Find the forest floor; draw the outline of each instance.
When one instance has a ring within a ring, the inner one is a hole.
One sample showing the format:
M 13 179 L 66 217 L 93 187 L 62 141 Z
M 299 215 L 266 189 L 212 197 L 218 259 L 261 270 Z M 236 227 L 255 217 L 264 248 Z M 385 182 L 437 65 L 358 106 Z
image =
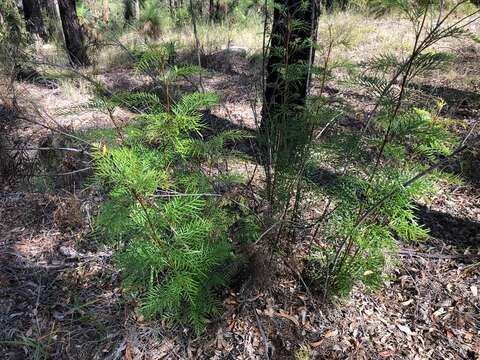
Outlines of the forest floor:
M 34 186 L 26 189 L 15 179 L 5 182 L 0 191 L 0 347 L 3 358 L 10 359 L 345 359 L 480 359 L 480 190 L 479 183 L 480 153 L 477 149 L 461 160 L 463 184 L 454 186 L 444 186 L 435 197 L 419 205 L 418 220 L 430 230 L 430 239 L 420 243 L 401 243 L 398 261 L 390 269 L 390 279 L 381 290 L 373 293 L 360 286 L 355 287 L 350 297 L 326 304 L 304 287 L 292 264 L 277 263 L 267 279 L 255 276 L 225 293 L 221 315 L 209 325 L 206 333 L 197 337 L 189 329 L 181 327 L 167 328 L 160 322 L 147 322 L 135 310 L 135 302 L 121 291 L 118 272 L 112 267 L 112 248 L 90 241 L 92 219 L 101 197 L 94 186 L 86 186 L 79 172 L 59 182 L 39 176 Z M 480 116 L 480 46 L 456 41 L 447 48 L 457 57 L 447 70 L 432 73 L 417 85 L 425 97 L 440 96 L 447 102 L 443 115 L 457 120 L 454 130 L 465 135 Z M 210 56 L 206 65 L 212 71 L 202 79 L 205 89 L 218 91 L 222 96 L 222 104 L 211 111 L 217 127 L 240 127 L 256 129 L 255 90 L 258 86 L 258 68 L 242 54 L 230 54 L 220 51 Z M 23 106 L 38 114 L 38 121 L 80 132 L 110 126 L 104 114 L 89 110 L 82 113 L 68 114 L 63 111 L 87 101 L 91 95 L 81 82 L 62 83 L 51 87 L 22 81 L 17 88 Z M 363 44 L 337 55 L 356 60 L 383 41 L 404 52 L 401 30 L 386 39 L 369 38 L 384 28 L 404 25 L 373 19 L 365 28 L 358 42 Z M 145 83 L 127 65 L 105 70 L 97 77 L 113 89 L 133 89 Z M 49 136 L 49 129 L 18 120 L 15 130 L 20 138 L 28 138 L 32 146 L 41 146 Z M 360 109 L 369 105 L 363 94 L 339 84 L 331 88 Z M 57 173 L 82 170 L 82 160 L 64 155 L 57 162 Z M 128 112 L 118 112 L 118 118 L 126 122 L 130 119 Z

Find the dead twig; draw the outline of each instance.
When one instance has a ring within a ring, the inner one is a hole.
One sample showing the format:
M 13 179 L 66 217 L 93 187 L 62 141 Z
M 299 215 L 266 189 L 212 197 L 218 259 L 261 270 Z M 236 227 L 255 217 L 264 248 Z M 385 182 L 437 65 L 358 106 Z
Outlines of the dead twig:
M 458 255 L 449 254 L 433 253 L 425 253 L 419 252 L 409 249 L 401 249 L 398 253 L 399 255 L 404 256 L 409 256 L 426 258 L 437 259 L 463 259 L 471 257 L 467 255 L 456 254 Z
M 270 360 L 270 348 L 268 338 L 266 335 L 262 325 L 259 317 L 257 313 L 256 309 L 254 309 L 254 312 L 258 327 L 265 345 L 265 358 L 268 360 Z

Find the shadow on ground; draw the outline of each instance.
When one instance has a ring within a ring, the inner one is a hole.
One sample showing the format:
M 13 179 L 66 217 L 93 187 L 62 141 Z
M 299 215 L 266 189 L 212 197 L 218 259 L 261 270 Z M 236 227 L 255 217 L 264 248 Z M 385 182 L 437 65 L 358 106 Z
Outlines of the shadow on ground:
M 480 247 L 480 222 L 475 221 L 468 219 L 462 218 L 443 212 L 432 210 L 425 206 L 417 204 L 417 210 L 416 215 L 420 224 L 422 224 L 430 230 L 430 235 L 435 238 L 442 241 L 447 245 L 458 247 Z
M 99 253 L 80 253 L 74 250 L 76 229 L 62 231 L 59 216 L 59 208 L 69 206 L 53 196 L 43 195 L 22 195 L 23 193 L 1 193 L 0 198 L 0 213 L 2 220 L 0 227 L 0 337 L 0 347 L 3 359 L 84 359 L 105 358 L 116 349 L 123 334 L 124 306 L 114 272 L 109 272 L 110 255 Z
M 413 87 L 427 95 L 441 98 L 446 101 L 446 115 L 451 117 L 460 118 L 471 117 L 476 115 L 480 108 L 480 93 L 458 89 L 451 87 L 426 84 L 412 84 Z

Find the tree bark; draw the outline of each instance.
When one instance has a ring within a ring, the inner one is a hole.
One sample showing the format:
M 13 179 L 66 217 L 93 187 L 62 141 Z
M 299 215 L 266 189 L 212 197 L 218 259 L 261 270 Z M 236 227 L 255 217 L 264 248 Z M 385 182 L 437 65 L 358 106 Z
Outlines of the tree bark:
M 24 17 L 25 19 L 27 31 L 28 31 L 32 34 L 37 35 L 45 41 L 47 40 L 47 35 L 45 30 L 41 12 L 41 8 L 38 0 L 22 0 Z
M 44 14 L 46 14 L 45 19 L 46 26 L 48 39 L 52 40 L 56 39 L 58 35 L 64 40 L 63 33 L 60 29 L 59 24 L 60 26 L 60 15 L 58 5 L 58 0 L 41 0 L 40 4 L 43 10 Z
M 102 18 L 104 23 L 107 24 L 109 23 L 109 0 L 103 0 L 102 14 Z
M 133 0 L 124 0 L 124 15 L 125 25 L 132 23 L 132 22 L 135 18 L 135 11 L 134 7 Z
M 319 7 L 315 0 L 307 0 L 307 4 L 301 0 L 275 0 L 274 14 L 270 40 L 270 46 L 266 69 L 266 74 L 259 143 L 260 147 L 260 157 L 265 168 L 272 168 L 278 169 L 294 165 L 301 153 L 299 151 L 308 139 L 310 130 L 306 124 L 303 112 L 306 100 L 310 66 L 313 62 L 314 50 L 311 46 L 311 40 L 314 40 L 318 25 Z
M 209 0 L 209 20 L 212 21 L 213 21 L 214 17 L 214 0 Z
M 139 20 L 140 16 L 140 1 L 138 0 L 133 0 L 135 9 L 135 19 L 138 20 Z
M 55 20 L 55 21 L 59 21 L 60 19 L 60 15 L 58 5 L 58 1 L 56 0 L 41 0 L 41 6 L 44 10 L 44 11 L 47 15 L 48 18 L 51 18 Z
M 220 0 L 217 0 L 216 3 L 214 17 L 215 20 L 220 20 Z
M 90 64 L 85 43 L 85 38 L 77 17 L 75 0 L 58 0 L 60 14 L 66 47 L 71 64 L 75 66 L 84 66 Z

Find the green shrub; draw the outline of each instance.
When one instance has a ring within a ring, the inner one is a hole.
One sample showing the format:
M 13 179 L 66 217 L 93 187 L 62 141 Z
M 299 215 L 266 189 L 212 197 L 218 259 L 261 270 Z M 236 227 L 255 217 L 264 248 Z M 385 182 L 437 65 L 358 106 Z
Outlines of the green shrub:
M 99 214 L 97 225 L 105 237 L 118 242 L 121 249 L 116 257 L 116 261 L 123 275 L 124 287 L 140 298 L 140 308 L 148 318 L 160 315 L 171 322 L 181 322 L 192 325 L 197 332 L 201 332 L 207 321 L 207 317 L 214 314 L 217 308 L 217 290 L 226 283 L 233 257 L 228 231 L 234 218 L 222 204 L 222 197 L 215 193 L 215 184 L 225 182 L 225 175 L 220 173 L 217 177 L 204 175 L 203 166 L 214 166 L 214 157 L 222 153 L 225 140 L 240 137 L 240 133 L 220 133 L 206 142 L 197 134 L 203 127 L 200 110 L 216 103 L 219 97 L 211 93 L 190 93 L 163 105 L 153 93 L 122 93 L 96 102 L 111 112 L 119 105 L 143 109 L 135 117 L 134 123 L 125 128 L 115 128 L 118 137 L 108 143 L 98 144 L 95 159 L 97 181 L 108 191 L 108 197 Z M 149 68 L 153 61 L 162 66 L 164 78 L 169 71 L 180 73 L 186 69 L 166 65 L 163 52 L 158 52 L 156 59 L 151 53 L 139 68 Z
M 318 49 L 317 65 L 310 67 L 319 95 L 311 96 L 302 110 L 289 104 L 277 104 L 275 109 L 279 114 L 269 129 L 273 135 L 260 137 L 266 149 L 263 153 L 270 163 L 264 166 L 267 180 L 268 208 L 266 223 L 279 225 L 275 229 L 273 245 L 278 244 L 282 238 L 297 240 L 299 235 L 313 236 L 315 244 L 306 258 L 306 276 L 316 288 L 322 289 L 325 293 L 346 295 L 357 281 L 373 288 L 380 286 L 386 276 L 385 270 L 393 257 L 399 240 L 418 241 L 428 236 L 428 231 L 419 224 L 415 216 L 415 203 L 435 191 L 439 181 L 447 179 L 433 165 L 452 154 L 460 141 L 448 131 L 450 120 L 439 117 L 443 104 L 441 98 L 434 104 L 418 105 L 412 80 L 433 70 L 441 69 L 452 59 L 449 55 L 433 51 L 432 47 L 445 38 L 471 36 L 465 28 L 474 14 L 452 24 L 447 20 L 454 12 L 438 13 L 437 5 L 427 1 L 423 3 L 407 0 L 383 1 L 396 9 L 413 23 L 414 41 L 410 56 L 402 57 L 388 53 L 379 55 L 354 67 L 332 59 L 334 47 L 348 46 L 348 42 L 329 29 L 329 39 L 323 39 Z M 335 79 L 335 73 L 340 67 L 352 76 L 349 85 L 363 91 L 372 101 L 372 108 L 357 119 L 344 99 L 327 93 L 327 83 Z M 294 81 L 305 65 L 301 64 L 296 69 L 291 65 L 283 72 L 281 81 Z M 271 49 L 270 53 L 285 53 L 286 46 L 280 49 Z M 330 175 L 321 177 L 322 171 Z M 288 159 L 279 163 L 276 159 Z
M 162 14 L 165 10 L 158 0 L 147 0 L 144 5 L 139 20 L 139 24 L 141 32 L 146 36 L 152 39 L 157 39 L 160 35 L 162 29 L 163 21 Z

